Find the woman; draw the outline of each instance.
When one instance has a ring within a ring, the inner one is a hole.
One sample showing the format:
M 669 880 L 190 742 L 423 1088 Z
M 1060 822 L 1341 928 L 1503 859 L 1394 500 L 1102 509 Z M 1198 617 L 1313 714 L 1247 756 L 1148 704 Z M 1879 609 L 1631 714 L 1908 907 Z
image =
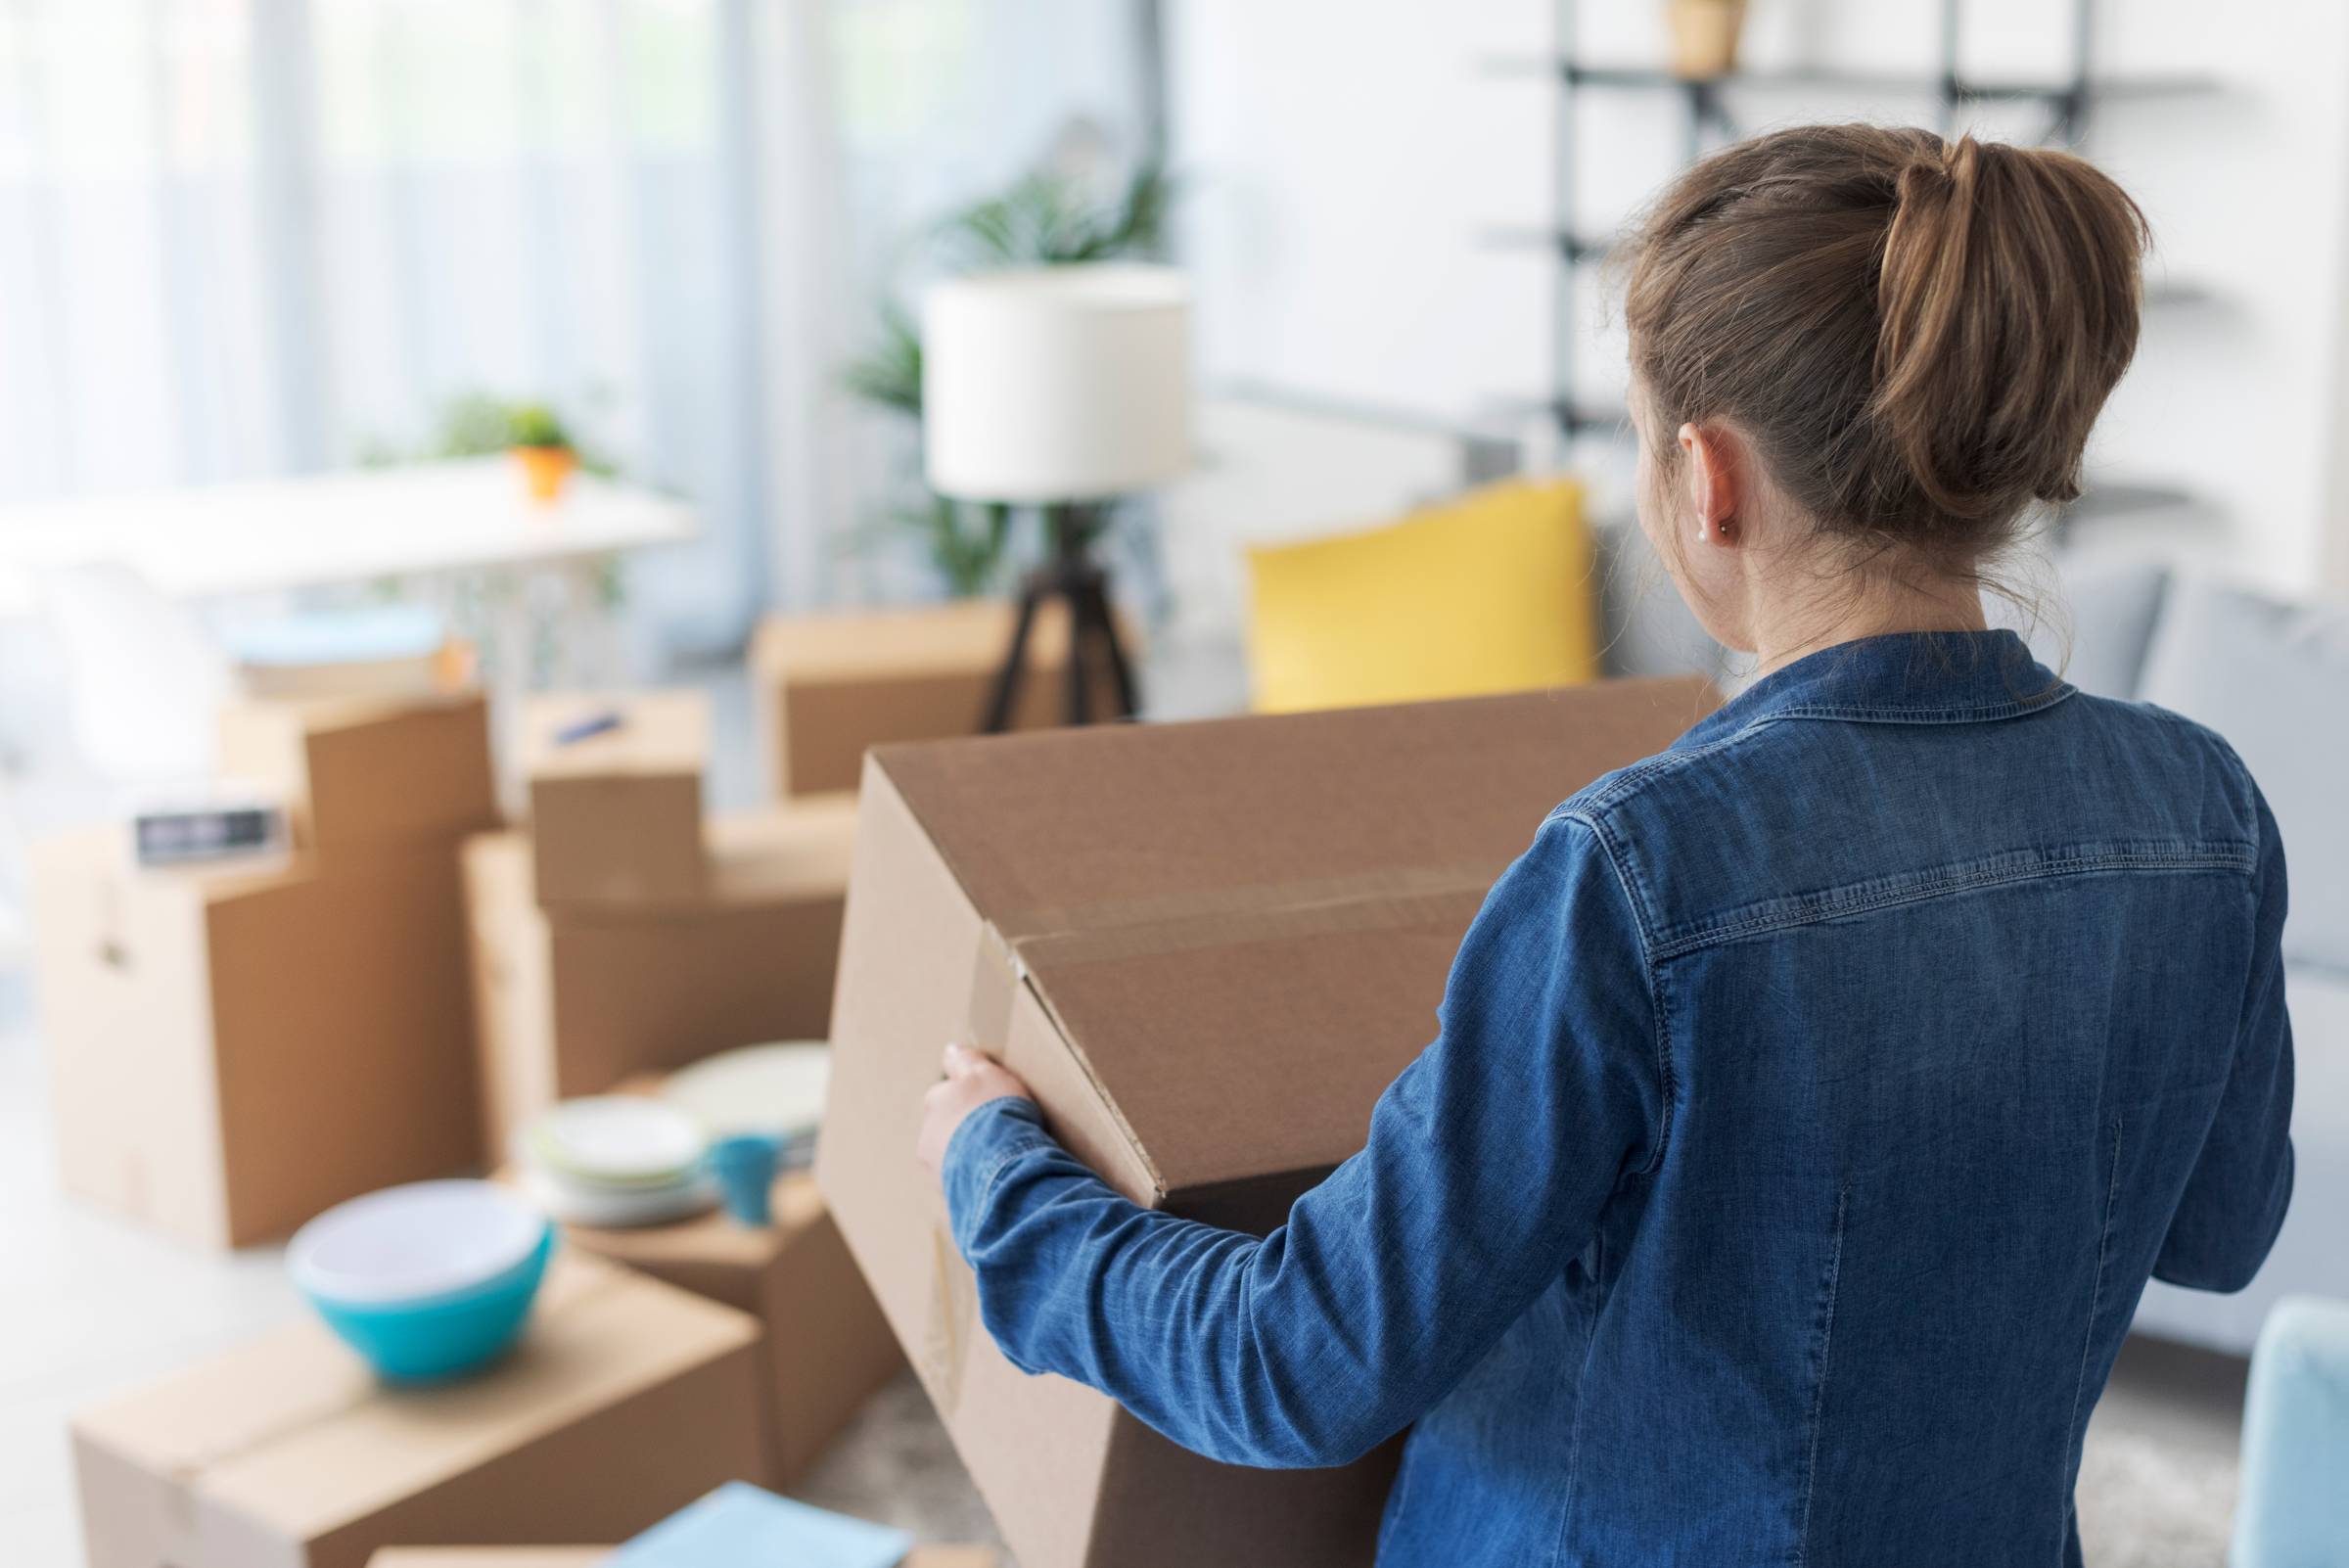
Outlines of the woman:
M 1297 1202 L 1285 1226 L 1261 1240 L 1134 1208 L 1056 1146 L 1017 1080 L 971 1050 L 950 1048 L 923 1129 L 990 1329 L 1016 1363 L 1084 1380 L 1185 1446 L 1235 1464 L 1334 1465 L 1412 1427 L 1380 1540 L 1384 1564 L 2023 1564 L 2078 1561 L 2072 1496 L 2083 1432 L 2146 1279 L 2236 1290 L 2265 1257 L 2289 1198 L 2291 1050 L 2279 971 L 2285 872 L 2275 825 L 2244 768 L 2218 737 L 2170 714 L 2076 693 L 1981 618 L 1982 577 L 2037 504 L 2074 500 L 2089 430 L 2137 343 L 2142 215 L 2115 184 L 2077 158 L 1898 129 L 1795 128 L 1727 149 L 1681 177 L 1638 233 L 1628 296 L 1642 522 L 1710 632 L 1759 661 L 1759 679 L 1660 756 L 1599 780 L 1556 808 L 1492 893 L 1454 960 L 1435 1043 L 1382 1094 L 1365 1150 Z

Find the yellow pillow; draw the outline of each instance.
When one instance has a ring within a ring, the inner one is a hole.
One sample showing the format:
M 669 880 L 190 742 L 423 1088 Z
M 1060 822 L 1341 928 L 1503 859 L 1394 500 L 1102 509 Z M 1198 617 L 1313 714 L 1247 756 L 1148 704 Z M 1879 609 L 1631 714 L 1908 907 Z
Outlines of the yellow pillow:
M 1255 707 L 1262 712 L 1285 712 L 1494 693 L 1578 683 L 1598 673 L 1594 558 L 1578 482 L 1558 481 L 1502 483 L 1368 531 L 1249 550 L 1252 596 L 1250 645 Z

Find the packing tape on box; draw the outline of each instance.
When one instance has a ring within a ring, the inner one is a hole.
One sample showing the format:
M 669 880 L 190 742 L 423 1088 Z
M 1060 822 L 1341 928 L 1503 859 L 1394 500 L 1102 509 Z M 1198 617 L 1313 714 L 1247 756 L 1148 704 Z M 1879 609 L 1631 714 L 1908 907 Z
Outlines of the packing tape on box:
M 961 1258 L 944 1221 L 932 1224 L 932 1286 L 929 1316 L 917 1367 L 922 1383 L 941 1414 L 950 1415 L 957 1407 L 977 1308 L 975 1274 Z

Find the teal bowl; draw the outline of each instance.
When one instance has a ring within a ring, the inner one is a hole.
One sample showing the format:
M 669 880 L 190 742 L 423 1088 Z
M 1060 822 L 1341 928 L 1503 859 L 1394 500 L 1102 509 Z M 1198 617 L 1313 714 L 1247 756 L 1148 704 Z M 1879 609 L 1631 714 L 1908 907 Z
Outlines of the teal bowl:
M 501 1189 L 483 1183 L 440 1182 L 392 1189 L 329 1212 L 298 1234 L 289 1250 L 289 1267 L 301 1293 L 332 1330 L 388 1381 L 424 1384 L 455 1378 L 488 1363 L 511 1347 L 523 1330 L 557 1241 L 553 1224 Z

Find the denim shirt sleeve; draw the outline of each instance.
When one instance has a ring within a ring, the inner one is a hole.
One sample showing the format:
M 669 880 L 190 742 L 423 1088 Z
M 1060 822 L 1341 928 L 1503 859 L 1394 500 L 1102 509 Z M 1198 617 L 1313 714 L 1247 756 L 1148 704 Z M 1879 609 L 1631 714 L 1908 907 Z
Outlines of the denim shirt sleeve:
M 2280 1230 L 2293 1187 L 2294 1158 L 2288 1135 L 2294 1085 L 2293 1050 L 2282 974 L 2281 936 L 2288 899 L 2280 836 L 2267 806 L 2252 785 L 2261 843 L 2255 884 L 2253 967 L 2229 1077 L 2212 1126 L 2176 1209 L 2153 1269 L 2155 1278 L 2187 1288 L 2230 1292 L 2244 1288 L 2255 1275 Z
M 1590 1240 L 1611 1190 L 1660 1158 L 1668 1091 L 1640 930 L 1614 862 L 1591 825 L 1560 812 L 1493 889 L 1457 953 L 1439 1014 L 1440 1036 L 1379 1097 L 1365 1148 L 1294 1203 L 1286 1222 L 1262 1240 L 1136 1206 L 1100 1181 L 1046 1135 L 1032 1104 L 999 1099 L 968 1116 L 946 1151 L 944 1177 L 955 1241 L 976 1271 L 982 1316 L 1000 1349 L 1022 1369 L 1059 1372 L 1104 1391 L 1174 1441 L 1222 1461 L 1278 1467 L 1337 1464 L 1364 1453 L 1441 1400 Z

